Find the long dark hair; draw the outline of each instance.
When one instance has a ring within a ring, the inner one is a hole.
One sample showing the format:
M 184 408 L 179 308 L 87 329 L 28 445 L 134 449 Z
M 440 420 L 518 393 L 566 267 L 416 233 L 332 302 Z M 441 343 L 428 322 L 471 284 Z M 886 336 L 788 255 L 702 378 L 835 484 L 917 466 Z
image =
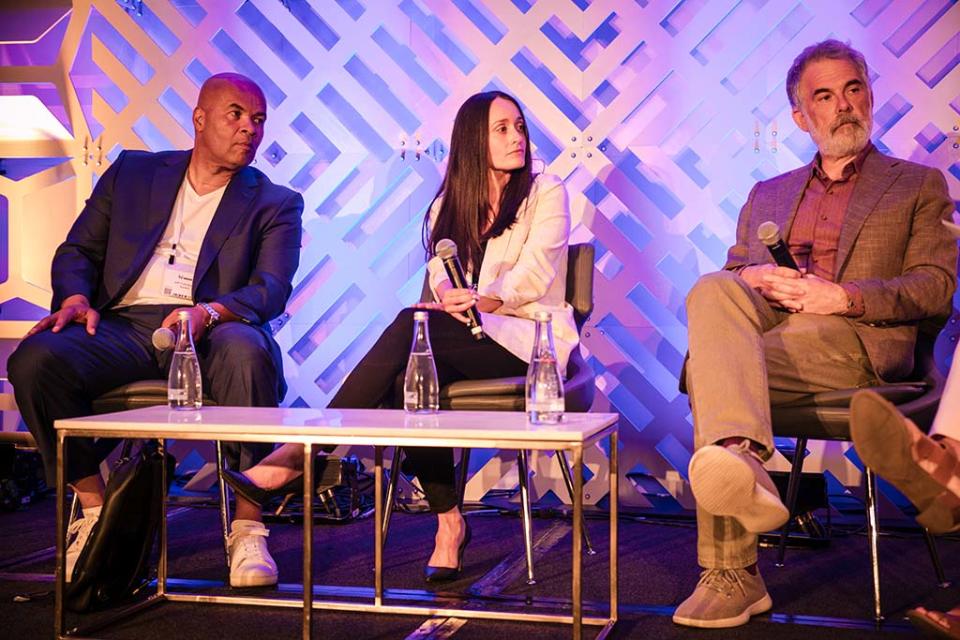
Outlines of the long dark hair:
M 477 262 L 483 241 L 498 236 L 515 223 L 520 205 L 530 192 L 534 179 L 531 167 L 531 156 L 528 131 L 525 125 L 523 132 L 526 141 L 523 167 L 513 171 L 501 194 L 497 216 L 489 230 L 483 232 L 489 206 L 489 115 L 491 103 L 499 97 L 514 103 L 523 118 L 523 111 L 516 99 L 500 90 L 475 94 L 467 99 L 457 112 L 452 131 L 447 169 L 442 183 L 434 199 L 442 198 L 436 221 L 431 230 L 429 208 L 424 222 L 423 233 L 424 245 L 428 256 L 432 256 L 438 239 L 449 238 L 457 244 L 460 260 L 465 269 L 472 268 L 475 275 L 479 273 L 480 266 Z

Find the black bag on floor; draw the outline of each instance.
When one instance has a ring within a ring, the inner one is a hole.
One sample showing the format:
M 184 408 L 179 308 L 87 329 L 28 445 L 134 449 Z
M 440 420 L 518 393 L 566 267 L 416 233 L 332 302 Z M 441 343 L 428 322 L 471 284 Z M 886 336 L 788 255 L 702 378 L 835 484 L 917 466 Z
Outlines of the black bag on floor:
M 100 517 L 93 529 L 76 563 L 72 581 L 66 585 L 65 604 L 71 611 L 82 612 L 103 609 L 126 600 L 141 590 L 149 581 L 149 560 L 161 521 L 160 506 L 163 494 L 162 484 L 163 464 L 167 465 L 168 488 L 173 476 L 175 461 L 172 455 L 161 450 L 158 441 L 145 441 L 133 455 L 125 454 L 116 462 L 106 488 L 105 498 Z

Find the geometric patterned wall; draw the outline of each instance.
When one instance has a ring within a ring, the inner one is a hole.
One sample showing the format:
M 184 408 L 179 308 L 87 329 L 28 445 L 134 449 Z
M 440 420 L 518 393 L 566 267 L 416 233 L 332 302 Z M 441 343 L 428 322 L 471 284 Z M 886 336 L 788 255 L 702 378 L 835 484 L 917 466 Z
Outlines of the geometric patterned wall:
M 467 95 L 496 86 L 518 97 L 525 109 L 539 168 L 562 176 L 572 197 L 574 242 L 593 242 L 597 248 L 596 309 L 584 332 L 583 350 L 597 374 L 597 409 L 620 411 L 624 469 L 634 472 L 621 497 L 627 505 L 670 510 L 693 505 L 684 481 L 693 441 L 687 398 L 677 392 L 677 377 L 687 343 L 682 300 L 698 275 L 718 269 L 733 238 L 737 212 L 754 182 L 808 162 L 814 150 L 808 136 L 794 127 L 784 89 L 785 70 L 802 47 L 829 36 L 848 40 L 865 54 L 872 68 L 876 108 L 874 140 L 882 150 L 943 169 L 955 199 L 960 196 L 960 9 L 954 1 L 828 0 L 78 0 L 45 0 L 32 9 L 8 10 L 0 35 L 0 133 L 0 232 L 6 259 L 0 261 L 0 322 L 36 318 L 49 301 L 49 259 L 97 177 L 123 148 L 187 148 L 191 143 L 190 112 L 200 84 L 211 73 L 234 69 L 257 79 L 266 93 L 270 115 L 256 165 L 275 181 L 304 193 L 304 246 L 286 323 L 279 332 L 292 405 L 322 406 L 395 313 L 418 295 L 424 270 L 419 226 L 439 182 L 454 113 Z M 840 444 L 815 450 L 819 464 L 844 484 L 858 484 L 861 475 Z M 490 455 L 469 485 L 474 498 L 501 481 L 509 484 L 512 457 Z M 52 120 L 42 132 L 25 130 L 7 114 L 13 104 Z M 595 502 L 602 497 L 604 454 L 598 448 L 589 458 Z M 536 483 L 541 493 L 556 486 L 550 458 L 540 458 Z

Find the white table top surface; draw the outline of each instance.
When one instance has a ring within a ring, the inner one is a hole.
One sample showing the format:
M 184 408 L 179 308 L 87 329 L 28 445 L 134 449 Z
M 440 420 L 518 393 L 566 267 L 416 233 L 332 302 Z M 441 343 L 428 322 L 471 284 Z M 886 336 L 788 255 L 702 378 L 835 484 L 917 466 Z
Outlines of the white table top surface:
M 175 411 L 163 405 L 127 411 L 55 421 L 56 428 L 67 432 L 96 430 L 100 436 L 116 432 L 134 433 L 143 437 L 196 438 L 205 434 L 276 437 L 278 442 L 288 437 L 367 439 L 374 445 L 377 438 L 401 438 L 405 440 L 436 439 L 562 442 L 583 442 L 615 425 L 619 418 L 617 413 L 567 413 L 561 422 L 551 425 L 531 424 L 523 412 L 442 411 L 433 415 L 409 415 L 401 410 L 238 407 L 205 407 L 197 411 Z

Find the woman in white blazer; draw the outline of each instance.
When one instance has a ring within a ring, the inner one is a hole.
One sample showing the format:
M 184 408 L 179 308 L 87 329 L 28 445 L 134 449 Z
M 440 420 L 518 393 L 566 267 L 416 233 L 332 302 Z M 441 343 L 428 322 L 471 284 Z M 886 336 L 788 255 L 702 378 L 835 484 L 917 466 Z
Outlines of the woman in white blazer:
M 434 301 L 404 309 L 350 374 L 328 406 L 335 408 L 367 408 L 394 404 L 394 382 L 406 366 L 413 329 L 413 310 L 430 309 L 429 328 L 432 349 L 441 385 L 460 380 L 524 375 L 533 349 L 535 311 L 551 311 L 558 359 L 563 370 L 579 339 L 571 306 L 564 301 L 570 224 L 568 196 L 560 178 L 532 173 L 529 137 L 519 103 L 506 93 L 494 91 L 473 95 L 460 108 L 455 119 L 446 174 L 424 223 L 424 241 L 429 255 L 439 239 L 448 238 L 456 243 L 460 260 L 474 289 L 452 287 L 439 258 L 433 257 L 427 265 Z M 428 583 L 458 578 L 470 530 L 458 507 L 451 448 L 407 448 L 406 468 L 417 475 L 432 510 L 439 520 L 434 549 L 424 573 Z M 227 479 L 240 495 L 237 516 L 257 517 L 260 505 L 273 494 L 293 490 L 302 470 L 302 447 L 284 444 L 246 473 L 227 472 Z M 475 306 L 479 310 L 486 339 L 477 342 L 467 328 L 465 310 Z

